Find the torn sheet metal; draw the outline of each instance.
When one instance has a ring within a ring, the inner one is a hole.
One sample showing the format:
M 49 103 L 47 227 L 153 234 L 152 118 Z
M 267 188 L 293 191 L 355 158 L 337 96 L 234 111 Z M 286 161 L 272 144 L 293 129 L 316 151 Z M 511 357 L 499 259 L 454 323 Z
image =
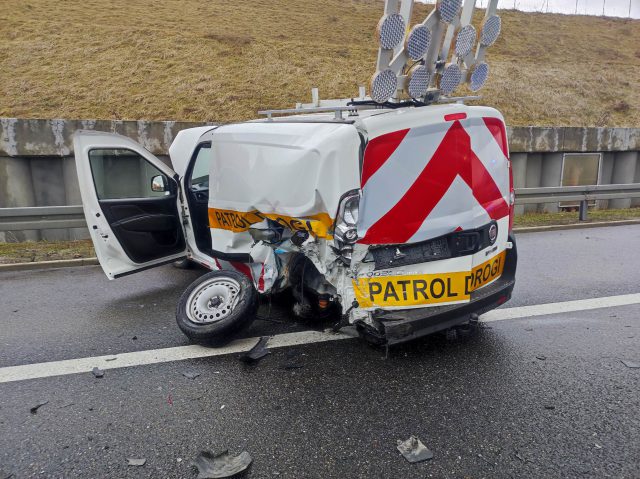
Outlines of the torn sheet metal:
M 241 452 L 238 456 L 233 456 L 226 450 L 216 454 L 206 451 L 201 452 L 198 456 L 191 464 L 198 468 L 198 479 L 221 479 L 233 477 L 247 470 L 252 463 L 253 459 L 249 453 L 245 451 Z
M 289 123 L 286 128 L 277 123 L 258 122 L 227 125 L 219 128 L 212 135 L 212 159 L 210 170 L 209 217 L 213 244 L 216 251 L 224 253 L 248 253 L 254 243 L 247 229 L 267 218 L 291 230 L 307 230 L 316 238 L 327 239 L 342 194 L 359 186 L 360 178 L 359 163 L 353 159 L 362 145 L 355 125 L 340 123 Z
M 432 459 L 433 457 L 433 452 L 428 449 L 417 437 L 412 435 L 410 438 L 405 441 L 397 440 L 397 448 L 407 461 L 414 463 Z

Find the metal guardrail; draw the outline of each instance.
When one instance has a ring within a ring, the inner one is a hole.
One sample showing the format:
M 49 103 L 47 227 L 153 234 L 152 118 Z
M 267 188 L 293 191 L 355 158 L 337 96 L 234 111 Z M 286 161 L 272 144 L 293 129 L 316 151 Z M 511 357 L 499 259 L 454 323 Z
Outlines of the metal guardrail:
M 588 202 L 594 200 L 602 200 L 640 197 L 640 183 L 632 184 L 591 185 L 579 186 L 557 187 L 523 188 L 515 189 L 516 205 L 528 204 L 549 203 L 564 201 L 579 201 L 579 221 L 585 221 L 588 217 Z
M 47 229 L 70 228 L 87 228 L 82 206 L 47 206 L 45 207 L 29 207 L 7 208 L 0 208 L 0 231 L 42 230 Z
M 521 188 L 515 189 L 516 205 L 528 204 L 549 203 L 564 201 L 580 201 L 580 211 L 579 218 L 583 221 L 587 219 L 588 201 L 640 197 L 640 183 L 632 184 L 594 185 L 562 187 Z M 42 230 L 47 229 L 72 228 L 83 228 L 87 226 L 85 220 L 82 206 L 49 206 L 39 207 L 0 208 L 0 231 Z

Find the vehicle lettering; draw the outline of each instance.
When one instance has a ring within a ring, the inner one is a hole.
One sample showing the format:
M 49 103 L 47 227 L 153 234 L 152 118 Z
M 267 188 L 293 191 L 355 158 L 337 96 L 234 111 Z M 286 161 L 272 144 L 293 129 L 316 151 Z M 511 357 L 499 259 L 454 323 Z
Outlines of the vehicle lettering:
M 468 301 L 472 292 L 498 278 L 502 273 L 506 253 L 504 251 L 489 260 L 475 267 L 470 272 L 453 272 L 438 274 L 410 274 L 402 273 L 396 276 L 392 275 L 393 271 L 369 272 L 352 281 L 356 298 L 362 308 L 393 307 L 408 307 L 432 304 Z
M 414 300 L 418 300 L 418 293 L 420 293 L 425 300 L 429 299 L 426 293 L 427 285 L 427 281 L 420 279 L 416 279 L 418 280 L 413 280 L 413 294 Z

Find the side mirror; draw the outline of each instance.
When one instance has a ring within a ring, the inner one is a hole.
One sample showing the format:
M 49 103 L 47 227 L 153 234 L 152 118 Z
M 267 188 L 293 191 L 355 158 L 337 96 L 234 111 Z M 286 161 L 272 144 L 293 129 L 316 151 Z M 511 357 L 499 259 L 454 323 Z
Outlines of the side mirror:
M 168 191 L 168 185 L 166 177 L 163 175 L 156 175 L 158 176 L 154 176 L 151 180 L 151 190 L 154 192 L 164 192 Z

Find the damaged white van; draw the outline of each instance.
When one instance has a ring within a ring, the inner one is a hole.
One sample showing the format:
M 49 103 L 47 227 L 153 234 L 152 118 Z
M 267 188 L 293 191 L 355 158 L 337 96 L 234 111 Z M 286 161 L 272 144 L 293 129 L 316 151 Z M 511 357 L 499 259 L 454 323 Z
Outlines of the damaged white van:
M 388 108 L 336 108 L 334 112 L 284 116 L 216 127 L 200 127 L 179 132 L 170 149 L 171 168 L 131 139 L 111 133 L 80 131 L 74 137 L 76 162 L 85 214 L 98 258 L 110 280 L 186 257 L 212 270 L 190 285 L 179 300 L 176 316 L 181 330 L 194 341 L 216 342 L 228 338 L 254 320 L 259 296 L 291 289 L 295 299 L 294 313 L 307 317 L 321 317 L 338 310 L 341 325 L 353 324 L 362 335 L 375 343 L 390 345 L 463 324 L 509 300 L 514 286 L 517 256 L 512 227 L 514 200 L 512 177 L 503 116 L 490 107 L 450 104 Z

